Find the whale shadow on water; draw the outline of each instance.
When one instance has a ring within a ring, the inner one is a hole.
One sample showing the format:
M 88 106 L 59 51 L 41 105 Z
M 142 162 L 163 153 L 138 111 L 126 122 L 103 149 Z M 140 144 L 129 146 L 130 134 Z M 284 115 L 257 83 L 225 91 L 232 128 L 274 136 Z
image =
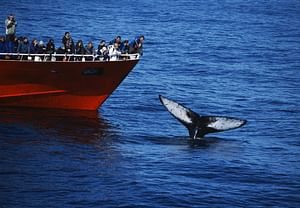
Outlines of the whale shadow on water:
M 164 145 L 183 146 L 187 146 L 187 145 L 192 148 L 209 148 L 210 146 L 218 144 L 222 142 L 231 141 L 231 140 L 226 139 L 218 137 L 207 137 L 199 139 L 200 138 L 194 139 L 189 138 L 191 137 L 183 136 L 175 136 L 165 137 L 162 136 L 158 137 L 150 137 L 146 138 L 146 140 L 152 143 L 160 145 Z
M 211 146 L 211 145 L 215 145 L 219 143 L 224 140 L 224 139 L 216 137 L 207 137 L 205 138 L 189 139 L 188 142 L 189 146 L 193 148 L 207 148 Z

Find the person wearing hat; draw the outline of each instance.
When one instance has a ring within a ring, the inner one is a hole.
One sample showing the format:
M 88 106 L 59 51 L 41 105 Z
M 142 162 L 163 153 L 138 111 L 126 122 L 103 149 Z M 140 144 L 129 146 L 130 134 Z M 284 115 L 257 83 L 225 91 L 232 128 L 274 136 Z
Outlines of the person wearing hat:
M 41 39 L 38 43 L 38 53 L 40 54 L 44 54 L 46 52 L 46 48 L 44 43 Z

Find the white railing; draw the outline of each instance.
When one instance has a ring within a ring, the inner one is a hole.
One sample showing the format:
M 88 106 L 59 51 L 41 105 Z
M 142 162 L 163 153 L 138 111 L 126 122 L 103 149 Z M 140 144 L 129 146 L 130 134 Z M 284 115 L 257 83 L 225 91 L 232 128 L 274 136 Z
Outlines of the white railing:
M 140 58 L 140 54 L 127 54 L 113 55 L 109 56 L 108 54 L 109 59 L 104 60 L 104 56 L 95 54 L 96 55 L 90 55 L 70 54 L 55 54 L 57 53 L 49 54 L 35 54 L 15 53 L 0 53 L 0 61 L 2 60 L 6 60 L 27 61 L 37 61 L 35 62 L 50 61 L 54 62 L 57 61 L 78 62 L 93 61 L 91 62 L 100 61 L 115 61 L 132 60 L 136 60 Z

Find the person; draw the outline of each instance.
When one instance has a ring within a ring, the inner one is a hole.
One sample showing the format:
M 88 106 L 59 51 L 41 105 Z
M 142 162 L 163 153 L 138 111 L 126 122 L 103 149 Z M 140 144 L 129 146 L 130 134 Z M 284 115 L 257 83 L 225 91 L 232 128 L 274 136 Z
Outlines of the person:
M 30 46 L 30 54 L 37 54 L 38 52 L 38 43 L 37 39 L 33 39 Z
M 29 54 L 30 52 L 30 46 L 29 41 L 27 37 L 23 37 L 22 39 L 21 37 L 19 44 L 18 43 L 17 53 L 20 53 L 23 54 L 19 56 L 19 57 L 21 60 L 26 59 L 27 59 L 28 56 L 26 55 L 22 55 L 24 54 Z
M 15 39 L 16 33 L 16 29 L 17 23 L 15 19 L 15 16 L 11 14 L 10 14 L 5 21 L 6 33 L 6 41 L 13 41 Z
M 95 52 L 94 47 L 92 42 L 90 41 L 87 45 L 85 49 L 86 54 L 85 52 L 85 54 L 90 55 L 95 55 Z M 89 56 L 88 57 L 87 55 L 86 60 L 93 60 L 93 57 Z
M 143 45 L 144 39 L 145 39 L 143 35 L 139 35 L 141 36 L 136 37 L 134 41 L 131 42 L 130 46 L 129 53 L 133 54 L 134 53 L 140 53 L 138 54 L 143 55 Z
M 114 45 L 116 42 L 118 44 L 118 48 L 119 48 L 122 42 L 121 37 L 122 36 L 116 36 L 116 38 L 109 42 L 109 45 Z
M 6 36 L 7 48 L 9 53 L 13 53 L 14 49 L 14 43 L 16 35 L 16 29 L 17 23 L 15 19 L 14 15 L 10 14 L 5 21 Z
M 78 40 L 77 44 L 76 42 L 75 50 L 75 54 L 79 55 L 83 55 L 87 52 L 86 51 L 84 47 L 83 41 L 82 40 Z M 77 57 L 77 60 L 82 61 L 86 59 L 83 57 Z
M 4 36 L 0 36 L 0 53 L 7 53 L 8 49 L 7 51 L 7 45 L 5 41 L 5 37 Z M 0 55 L 0 59 L 4 59 L 5 57 L 5 55 Z
M 17 53 L 24 53 L 28 54 L 30 51 L 30 47 L 29 42 L 27 37 L 22 37 L 20 38 L 19 39 L 19 45 L 18 43 Z
M 98 46 L 97 54 L 100 56 L 99 60 L 109 61 L 109 52 L 107 47 L 106 44 L 105 40 L 101 40 Z
M 119 44 L 116 42 L 115 41 L 114 45 L 110 45 L 108 49 L 109 51 L 110 60 L 113 61 L 119 60 L 118 59 L 121 54 L 121 51 L 119 49 Z
M 46 61 L 55 61 L 56 59 L 56 57 L 52 55 L 56 52 L 55 50 L 55 46 L 54 41 L 51 37 L 48 41 L 48 43 L 47 43 L 45 48 L 44 49 L 44 53 L 49 54 L 49 56 L 45 56 L 44 59 Z
M 12 42 L 11 40 L 12 46 L 12 51 L 10 52 L 15 53 L 17 53 L 18 46 L 20 43 L 21 39 L 24 39 L 22 37 L 18 38 L 16 36 Z
M 6 41 L 7 52 L 9 53 L 13 53 L 15 54 L 11 54 L 7 56 L 7 58 L 12 59 L 16 59 L 19 57 L 14 53 L 17 53 L 18 46 L 19 44 L 20 38 L 15 37 L 12 41 Z
M 64 44 L 63 44 L 56 50 L 56 54 L 60 55 L 55 58 L 57 59 L 55 60 L 60 61 L 65 61 L 66 60 L 66 56 L 61 56 L 61 55 L 66 54 L 65 47 L 64 49 Z
M 46 49 L 45 50 L 47 54 L 53 54 L 55 51 L 55 46 L 54 41 L 51 37 L 46 45 Z
M 62 42 L 64 46 L 65 50 L 66 53 L 69 54 L 73 54 L 74 52 L 74 43 L 72 38 L 70 32 L 65 32 L 65 34 L 63 38 L 62 37 Z
M 82 40 L 78 40 L 77 44 L 76 42 L 75 51 L 76 54 L 84 55 L 86 52 L 85 48 L 84 47 L 83 41 Z
M 122 54 L 128 54 L 129 53 L 130 45 L 129 47 L 129 42 L 130 41 L 126 40 L 122 42 L 120 48 L 120 50 Z
M 46 48 L 43 41 L 41 39 L 38 44 L 38 54 L 45 54 L 46 50 Z

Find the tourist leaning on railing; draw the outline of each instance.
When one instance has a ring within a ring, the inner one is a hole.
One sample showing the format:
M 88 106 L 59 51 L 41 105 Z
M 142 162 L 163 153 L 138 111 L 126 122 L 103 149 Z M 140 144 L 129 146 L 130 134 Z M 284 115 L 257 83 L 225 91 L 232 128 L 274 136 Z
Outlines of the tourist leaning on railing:
M 38 54 L 45 54 L 46 52 L 46 46 L 45 46 L 43 41 L 41 39 L 38 44 Z
M 33 38 L 35 39 L 32 39 L 30 47 L 30 54 L 37 54 L 38 52 L 38 43 L 37 39 Z
M 30 53 L 30 46 L 29 41 L 27 37 L 20 37 L 19 40 L 18 44 L 17 53 L 21 53 L 28 54 Z
M 80 40 L 76 43 L 75 50 L 75 54 L 82 55 L 84 55 L 86 53 L 83 42 L 84 41 Z
M 85 49 L 84 45 L 82 40 L 80 40 L 76 43 L 75 50 L 75 54 L 78 55 L 85 55 L 86 52 Z M 86 59 L 83 57 L 76 57 L 76 60 L 83 61 Z
M 118 60 L 120 55 L 121 55 L 121 51 L 119 49 L 119 45 L 116 41 L 113 45 L 109 45 L 108 49 L 109 51 L 109 56 L 111 61 L 115 61 Z
M 143 55 L 143 45 L 144 39 L 145 39 L 143 35 L 139 35 L 141 36 L 137 36 L 134 41 L 131 42 L 130 45 L 129 53 L 133 54 L 136 53 L 140 53 L 138 54 Z
M 55 53 L 55 46 L 54 41 L 51 37 L 51 40 L 50 38 L 46 46 L 46 52 L 47 54 L 51 54 Z
M 86 59 L 87 61 L 91 61 L 95 58 L 92 57 L 96 54 L 96 52 L 94 48 L 93 43 L 90 41 L 89 41 L 85 48 L 86 53 L 84 54 L 89 55 L 91 56 L 87 56 Z
M 100 56 L 99 60 L 109 61 L 109 53 L 105 40 L 101 40 L 98 46 L 97 54 Z
M 119 36 L 116 36 L 116 38 L 109 42 L 109 45 L 114 45 L 116 42 L 118 45 L 119 48 L 122 42 L 121 36 L 117 35 Z
M 122 54 L 128 54 L 129 53 L 130 45 L 129 47 L 129 42 L 130 41 L 126 40 L 122 42 L 120 46 L 120 50 Z

